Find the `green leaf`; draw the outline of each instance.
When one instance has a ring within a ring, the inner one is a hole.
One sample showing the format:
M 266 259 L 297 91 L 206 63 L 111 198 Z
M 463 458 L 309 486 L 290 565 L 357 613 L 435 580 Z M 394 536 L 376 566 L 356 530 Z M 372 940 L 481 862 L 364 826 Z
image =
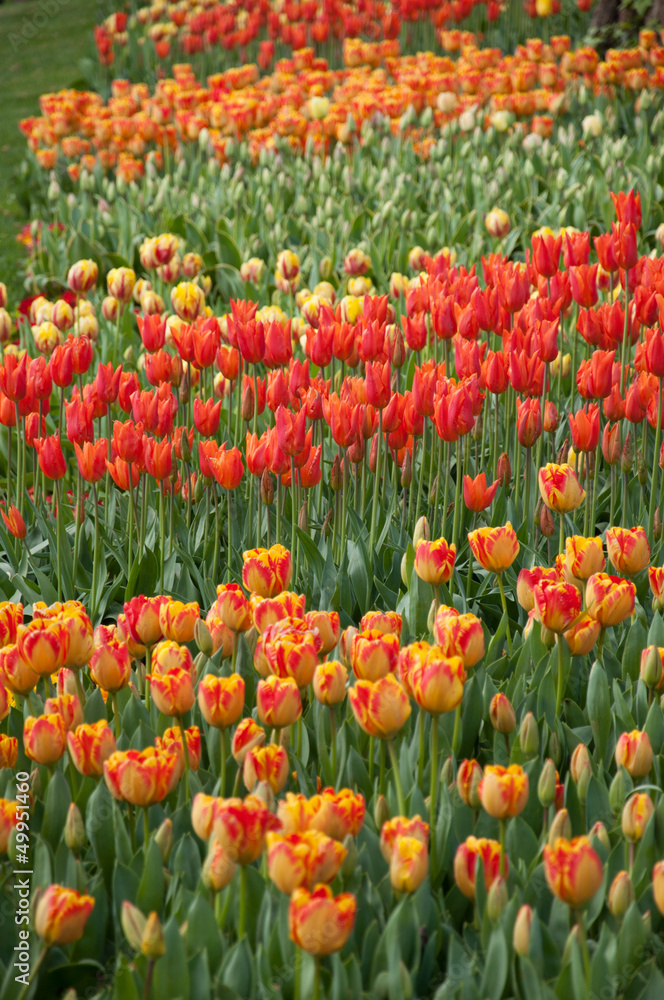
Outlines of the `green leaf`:
M 160 912 L 162 906 L 164 894 L 164 882 L 161 852 L 153 838 L 149 845 L 143 869 L 143 874 L 138 889 L 136 899 L 136 905 L 147 915 L 152 911 Z
M 152 995 L 163 1000 L 182 1000 L 189 997 L 190 984 L 185 945 L 182 937 L 176 917 L 172 916 L 164 927 L 164 937 L 166 948 L 165 954 L 155 962 L 153 980 Z
M 587 704 L 587 711 L 592 730 L 599 761 L 603 762 L 605 755 L 612 722 L 608 679 L 604 670 L 597 660 L 591 669 L 588 683 Z
M 42 835 L 51 845 L 55 851 L 63 835 L 71 798 L 69 787 L 66 779 L 61 771 L 55 770 L 50 778 L 45 798 L 45 805 L 41 831 Z
M 480 989 L 480 996 L 489 1000 L 500 1000 L 507 980 L 509 963 L 508 948 L 504 933 L 501 927 L 497 927 L 492 931 L 486 954 L 484 969 Z

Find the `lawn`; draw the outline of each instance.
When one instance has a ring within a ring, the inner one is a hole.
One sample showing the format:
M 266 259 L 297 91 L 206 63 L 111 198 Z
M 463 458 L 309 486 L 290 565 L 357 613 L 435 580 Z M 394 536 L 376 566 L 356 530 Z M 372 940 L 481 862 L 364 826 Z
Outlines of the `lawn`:
M 18 123 L 23 118 L 39 112 L 38 98 L 43 93 L 68 86 L 81 77 L 80 59 L 93 52 L 92 29 L 97 19 L 99 4 L 87 0 L 35 0 L 35 2 L 8 2 L 0 5 L 0 84 L 2 95 L 0 106 L 0 279 L 7 282 L 23 250 L 14 238 L 26 220 L 15 194 L 15 173 L 25 152 L 25 141 L 18 129 Z

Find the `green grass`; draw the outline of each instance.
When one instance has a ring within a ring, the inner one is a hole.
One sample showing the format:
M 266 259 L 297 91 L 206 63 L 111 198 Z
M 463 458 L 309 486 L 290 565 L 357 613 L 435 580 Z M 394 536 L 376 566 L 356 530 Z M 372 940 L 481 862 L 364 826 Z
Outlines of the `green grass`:
M 15 273 L 24 250 L 16 241 L 16 235 L 27 220 L 14 193 L 14 176 L 26 150 L 25 139 L 17 129 L 20 119 L 39 113 L 38 99 L 42 93 L 66 87 L 81 77 L 80 58 L 92 55 L 94 47 L 92 29 L 98 18 L 99 6 L 94 0 L 36 0 L 29 2 L 7 1 L 0 6 L 0 279 L 15 290 L 19 288 Z

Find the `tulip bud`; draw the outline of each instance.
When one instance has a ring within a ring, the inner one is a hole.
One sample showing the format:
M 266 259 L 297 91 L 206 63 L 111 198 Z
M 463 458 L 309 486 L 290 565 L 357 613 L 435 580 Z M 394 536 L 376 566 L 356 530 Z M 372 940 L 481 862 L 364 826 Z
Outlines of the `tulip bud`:
M 591 846 L 595 846 L 593 842 L 596 840 L 602 847 L 607 854 L 608 854 L 611 848 L 609 837 L 605 826 L 602 822 L 597 821 L 590 830 L 589 835 L 591 842 Z
M 260 781 L 253 790 L 252 794 L 262 801 L 266 808 L 271 812 L 275 811 L 276 803 L 276 799 L 275 795 L 267 781 Z
M 635 894 L 633 885 L 628 872 L 623 870 L 616 875 L 610 887 L 608 897 L 608 906 L 610 911 L 613 916 L 619 918 L 623 917 L 635 899 Z
M 552 512 L 549 508 L 542 504 L 539 521 L 541 533 L 544 537 L 549 538 L 553 536 L 555 532 L 555 524 Z
M 532 909 L 529 905 L 525 904 L 519 908 L 515 922 L 513 932 L 513 946 L 515 953 L 523 957 L 527 956 L 529 952 L 531 928 L 533 917 L 533 913 Z
M 332 465 L 330 477 L 330 486 L 335 491 L 339 491 L 343 485 L 343 478 L 339 453 L 337 453 L 334 458 Z
M 194 625 L 194 639 L 200 652 L 206 657 L 211 657 L 214 651 L 214 647 L 212 637 L 209 628 L 203 619 L 197 618 Z
M 340 870 L 343 879 L 346 880 L 354 873 L 357 865 L 358 851 L 355 839 L 351 834 L 347 834 L 343 841 L 343 846 L 347 852 L 343 863 Z
M 554 762 L 550 757 L 545 762 L 539 777 L 537 790 L 539 801 L 543 808 L 547 809 L 554 803 L 556 792 L 556 770 Z
M 409 582 L 407 576 L 407 553 L 404 552 L 401 562 L 401 577 L 404 587 L 408 590 Z
M 241 408 L 241 417 L 246 422 L 252 421 L 254 410 L 254 390 L 252 382 L 248 381 L 245 385 L 242 395 Z
M 509 900 L 509 896 L 506 881 L 499 875 L 492 884 L 487 896 L 487 910 L 490 920 L 495 923 L 499 918 L 502 912 Z
M 29 783 L 30 791 L 34 799 L 39 799 L 42 797 L 42 790 L 40 773 L 38 768 L 35 768 L 30 774 Z
M 199 477 L 201 478 L 197 478 L 196 483 L 194 489 L 194 500 L 197 504 L 203 499 L 206 483 L 203 477 Z M 206 484 L 209 486 L 209 479 Z
M 623 807 L 628 790 L 628 782 L 631 789 L 631 783 L 624 767 L 619 766 L 609 788 L 609 803 L 613 814 L 617 815 Z
M 436 475 L 432 483 L 429 495 L 429 500 L 434 507 L 438 499 L 438 475 Z M 453 504 L 453 503 L 448 506 L 448 513 Z
M 141 951 L 148 959 L 153 960 L 159 958 L 165 954 L 166 949 L 162 926 L 157 913 L 153 910 L 147 918 L 141 945 Z
M 165 818 L 157 830 L 154 836 L 155 841 L 161 853 L 163 864 L 167 866 L 174 843 L 173 829 L 173 825 L 170 818 Z
M 577 786 L 582 779 L 582 775 L 584 771 L 590 769 L 590 758 L 587 748 L 584 743 L 579 743 L 573 752 L 570 763 L 570 772 L 573 780 Z
M 640 448 L 637 453 L 637 474 L 639 483 L 643 487 L 648 481 L 649 473 L 642 450 Z
M 308 522 L 307 501 L 305 500 L 300 509 L 298 517 L 298 526 L 303 532 L 308 533 Z
M 653 533 L 654 541 L 658 542 L 662 535 L 662 520 L 659 506 L 658 508 L 656 506 L 654 516 Z
M 331 258 L 328 256 L 324 256 L 320 261 L 318 267 L 319 276 L 323 281 L 329 280 L 333 272 L 333 267 Z
M 219 892 L 230 884 L 235 874 L 236 866 L 223 849 L 217 838 L 213 837 L 208 848 L 208 852 L 201 871 L 201 878 L 205 887 L 215 892 Z
M 73 802 L 71 802 L 69 808 L 65 825 L 64 837 L 67 847 L 75 854 L 81 851 L 86 842 L 86 834 L 82 816 L 79 807 Z
M 406 354 L 403 336 L 402 332 L 400 328 L 396 328 L 393 337 L 389 338 L 390 342 L 390 361 L 393 369 L 400 369 L 406 361 Z
M 554 730 L 549 737 L 548 746 L 548 754 L 554 761 L 554 762 L 558 768 L 560 766 L 562 759 L 562 751 L 557 733 Z
M 539 750 L 539 732 L 536 720 L 532 712 L 528 712 L 522 720 L 519 731 L 519 741 L 521 749 L 526 757 L 531 758 L 537 755 Z
M 572 959 L 572 946 L 575 941 L 577 948 L 581 951 L 583 947 L 583 935 L 579 924 L 575 924 L 572 928 L 566 940 L 563 952 L 562 963 L 563 967 L 570 964 Z
M 192 452 L 188 434 L 185 432 L 180 435 L 180 450 L 182 461 L 186 463 L 191 462 Z
M 369 469 L 372 474 L 376 474 L 377 464 L 377 457 L 378 437 L 376 434 L 372 440 L 369 455 Z
M 558 838 L 570 839 L 572 831 L 568 810 L 564 808 L 557 811 L 550 825 L 548 835 L 548 843 L 550 846 L 554 844 Z
M 412 481 L 412 460 L 410 452 L 406 450 L 401 468 L 401 486 L 404 488 L 408 488 Z
M 504 694 L 498 693 L 493 697 L 490 707 L 490 719 L 495 730 L 501 734 L 508 735 L 513 732 L 516 726 L 516 721 L 514 709 L 509 700 Z
M 422 540 L 430 541 L 430 529 L 427 517 L 423 514 L 416 523 L 413 535 L 413 547 L 416 548 L 419 541 Z
M 260 486 L 261 498 L 263 504 L 268 507 L 272 505 L 274 501 L 274 484 L 272 475 L 266 467 L 261 477 L 261 482 Z
M 651 911 L 647 910 L 642 916 L 645 933 L 647 938 L 652 934 L 652 918 Z
M 444 762 L 440 774 L 440 783 L 449 788 L 454 784 L 454 768 L 452 756 L 448 756 Z
M 662 660 L 657 646 L 650 646 L 643 666 L 641 670 L 641 678 L 649 689 L 653 690 L 658 688 L 662 677 Z
M 384 795 L 378 795 L 374 808 L 374 820 L 377 831 L 381 831 L 384 824 L 390 820 L 390 810 L 386 799 Z
M 438 609 L 436 600 L 435 599 L 431 602 L 427 619 L 427 627 L 429 632 L 433 632 L 436 616 Z
M 496 477 L 502 487 L 509 487 L 511 480 L 511 466 L 508 454 L 504 452 L 498 457 Z
M 121 919 L 121 924 L 123 932 L 132 950 L 138 952 L 142 951 L 142 945 L 143 937 L 147 922 L 146 918 L 140 909 L 125 899 L 122 904 Z
M 180 383 L 180 385 L 178 390 L 179 400 L 182 405 L 186 405 L 189 401 L 190 395 L 190 370 L 188 366 L 184 370 Z
M 623 447 L 621 457 L 621 469 L 624 474 L 629 474 L 631 471 L 633 463 L 634 453 L 633 438 L 631 428 L 627 434 Z

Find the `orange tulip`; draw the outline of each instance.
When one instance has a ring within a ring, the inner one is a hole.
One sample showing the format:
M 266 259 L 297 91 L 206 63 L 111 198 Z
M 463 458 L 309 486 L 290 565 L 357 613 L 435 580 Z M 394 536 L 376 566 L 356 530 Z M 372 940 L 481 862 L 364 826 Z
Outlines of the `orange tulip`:
M 635 793 L 626 801 L 622 814 L 622 833 L 629 842 L 634 842 L 642 838 L 646 826 L 654 811 L 654 807 L 651 797 L 646 793 Z
M 202 678 L 198 688 L 198 703 L 203 717 L 208 724 L 220 729 L 225 729 L 235 724 L 242 714 L 245 694 L 245 684 L 243 678 L 236 672 L 227 677 L 220 677 L 213 674 L 208 674 Z
M 267 550 L 258 548 L 243 552 L 243 582 L 246 589 L 263 597 L 273 597 L 287 589 L 292 577 L 292 561 L 290 552 L 282 545 L 277 544 Z
M 270 626 L 287 618 L 302 619 L 305 614 L 305 596 L 285 591 L 271 598 L 263 598 L 256 594 L 252 594 L 250 600 L 254 626 L 260 635 Z
M 374 610 L 366 613 L 361 619 L 360 624 L 359 631 L 364 632 L 372 630 L 393 634 L 400 638 L 402 629 L 402 619 L 401 615 L 393 611 L 380 611 Z
M 38 674 L 20 657 L 16 643 L 0 648 L 0 670 L 7 688 L 11 693 L 26 696 L 35 688 L 40 679 Z
M 475 759 L 465 759 L 460 764 L 457 770 L 457 777 L 456 784 L 460 797 L 464 803 L 475 811 L 479 810 L 481 803 L 478 792 L 478 787 L 483 775 L 481 766 Z
M 409 679 L 414 698 L 421 709 L 435 716 L 452 711 L 462 702 L 466 674 L 461 657 L 446 658 L 438 647 L 434 646 L 430 650 L 425 661 L 415 665 L 410 672 Z
M 586 602 L 588 614 L 603 627 L 615 626 L 634 613 L 636 590 L 635 585 L 630 581 L 603 573 L 597 573 L 590 577 L 586 586 Z
M 159 609 L 159 620 L 161 629 L 165 638 L 180 643 L 186 643 L 193 641 L 195 623 L 200 617 L 200 609 L 197 602 L 185 603 L 169 599 L 162 602 Z
M 359 679 L 354 686 L 349 689 L 349 699 L 356 721 L 367 735 L 385 739 L 392 739 L 404 725 L 411 713 L 411 707 L 406 692 L 392 673 L 374 682 Z
M 550 569 L 545 567 L 534 566 L 532 569 L 524 568 L 520 571 L 517 580 L 517 590 L 516 588 L 517 599 L 522 608 L 527 612 L 533 611 L 535 604 L 534 591 L 537 584 L 545 581 L 553 583 L 558 583 L 562 582 L 558 571 L 555 567 Z
M 247 865 L 252 863 L 262 854 L 265 847 L 265 837 L 268 831 L 279 828 L 279 821 L 265 806 L 259 798 L 250 795 L 243 799 L 238 798 L 218 799 L 214 812 L 212 830 L 229 858 L 240 865 Z
M 123 606 L 130 638 L 135 642 L 145 645 L 152 645 L 162 638 L 163 634 L 159 618 L 160 607 L 165 598 L 161 596 L 149 598 L 142 595 L 133 598 Z
M 580 593 L 574 585 L 565 583 L 552 583 L 544 581 L 535 585 L 534 592 L 534 616 L 546 628 L 558 634 L 567 631 L 580 614 L 582 602 Z
M 23 737 L 25 752 L 29 758 L 40 764 L 51 765 L 60 760 L 66 749 L 66 731 L 62 717 L 58 714 L 45 714 L 38 717 L 28 716 L 24 721 Z
M 71 759 L 79 773 L 85 776 L 100 777 L 103 773 L 103 764 L 116 750 L 116 739 L 104 718 L 92 724 L 81 724 L 73 731 L 67 733 L 67 745 Z
M 503 526 L 494 528 L 490 527 L 476 529 L 468 533 L 468 541 L 474 556 L 486 570 L 499 574 L 511 566 L 519 552 L 520 548 L 515 531 L 509 521 Z
M 252 613 L 250 604 L 244 592 L 238 584 L 221 584 L 217 588 L 217 599 L 214 606 L 216 616 L 230 629 L 234 632 L 244 632 L 251 628 L 252 622 Z
M 604 571 L 606 563 L 604 556 L 601 537 L 587 538 L 575 535 L 566 538 L 565 558 L 563 564 L 563 572 L 566 580 L 570 583 L 586 580 L 596 573 Z
M 288 755 L 284 747 L 276 744 L 269 745 L 252 749 L 245 756 L 243 768 L 243 781 L 249 793 L 253 791 L 257 783 L 266 781 L 275 795 L 282 791 L 288 779 L 289 767 Z
M 385 861 L 389 864 L 396 841 L 399 837 L 404 837 L 416 839 L 427 848 L 429 840 L 429 824 L 423 821 L 417 814 L 415 817 L 409 818 L 401 816 L 397 816 L 385 822 L 381 828 L 380 839 L 380 848 Z
M 583 836 L 568 840 L 558 837 L 553 845 L 544 845 L 544 864 L 546 881 L 552 893 L 563 902 L 575 908 L 583 907 L 596 893 L 603 881 L 603 868 L 600 858 L 591 846 L 589 837 Z
M 157 750 L 175 755 L 178 761 L 178 766 L 176 770 L 176 782 L 180 780 L 185 769 L 185 764 L 183 742 L 183 729 L 179 726 L 167 728 L 161 736 L 155 739 L 155 746 Z M 194 771 L 199 770 L 201 755 L 201 734 L 198 726 L 191 726 L 184 731 L 188 757 L 189 768 Z
M 364 680 L 375 681 L 392 673 L 396 670 L 399 653 L 399 639 L 393 634 L 386 634 L 378 630 L 373 630 L 364 633 L 360 632 L 354 634 L 351 645 L 351 659 L 352 667 L 356 677 Z
M 330 888 L 325 885 L 317 885 L 312 892 L 301 886 L 292 894 L 289 909 L 289 934 L 292 941 L 306 952 L 316 956 L 333 954 L 344 946 L 354 927 L 357 905 L 355 897 L 349 893 L 344 893 L 335 898 Z
M 482 658 L 485 652 L 485 640 L 481 622 L 475 615 L 469 612 L 461 614 L 455 609 L 442 605 L 437 612 L 433 630 L 434 637 L 444 656 L 449 657 L 461 657 L 465 668 L 470 668 L 476 665 Z
M 104 779 L 112 796 L 119 801 L 126 801 L 136 806 L 146 807 L 162 801 L 173 789 L 177 781 L 178 757 L 172 753 L 166 753 L 153 747 L 142 750 L 115 751 L 103 764 Z
M 336 877 L 347 854 L 346 848 L 339 842 L 318 831 L 305 831 L 300 833 L 287 834 L 268 832 L 266 836 L 268 869 L 269 876 L 280 891 L 290 896 L 300 886 L 310 888 L 319 883 L 330 883 Z
M 515 816 L 522 812 L 528 802 L 529 788 L 528 776 L 519 765 L 514 764 L 506 768 L 499 765 L 488 765 L 484 770 L 483 777 L 478 787 L 478 791 L 484 810 L 491 816 L 497 819 L 503 819 Z
M 482 472 L 474 478 L 464 474 L 463 485 L 464 503 L 468 509 L 475 512 L 479 512 L 489 507 L 492 502 L 501 482 L 497 479 L 487 488 L 486 474 Z
M 149 674 L 145 677 L 150 683 L 152 695 L 156 706 L 165 715 L 180 717 L 190 710 L 194 704 L 195 698 L 191 675 L 188 670 L 177 667 L 169 669 L 165 674 Z
M 629 733 L 622 733 L 616 744 L 615 753 L 616 765 L 625 767 L 631 778 L 644 778 L 650 771 L 653 759 L 653 752 L 650 740 L 647 732 L 636 729 Z
M 187 671 L 195 684 L 196 671 L 191 653 L 187 647 L 169 639 L 163 639 L 153 647 L 151 663 L 152 672 L 157 675 L 163 675 L 172 669 L 177 668 Z
M 416 546 L 414 567 L 417 574 L 422 580 L 436 587 L 443 583 L 449 582 L 454 568 L 456 553 L 456 546 L 453 542 L 450 546 L 444 538 L 431 541 L 420 539 Z
M 305 625 L 310 631 L 317 630 L 322 644 L 320 650 L 321 655 L 326 655 L 334 649 L 339 639 L 340 631 L 340 620 L 339 613 L 334 611 L 330 612 L 324 611 L 309 611 L 304 617 Z
M 395 892 L 415 892 L 427 876 L 429 868 L 429 856 L 427 846 L 415 837 L 397 836 L 390 860 L 390 880 Z
M 230 884 L 235 876 L 236 866 L 228 857 L 217 839 L 213 838 L 210 843 L 207 856 L 202 869 L 202 880 L 205 886 L 210 888 L 214 892 L 219 892 Z
M 17 632 L 17 643 L 18 653 L 22 660 L 31 667 L 34 672 L 40 676 L 52 676 L 64 663 L 67 655 L 69 644 L 69 634 L 62 624 L 58 621 L 38 619 L 25 626 L 20 626 Z
M 475 899 L 476 889 L 477 860 L 481 857 L 483 869 L 485 885 L 487 893 L 500 874 L 501 851 L 499 842 L 494 840 L 469 836 L 457 849 L 454 860 L 454 877 L 459 890 L 469 899 Z M 507 877 L 509 866 L 505 856 L 505 878 Z
M 65 609 L 58 617 L 59 623 L 65 627 L 69 637 L 69 645 L 65 659 L 64 666 L 76 669 L 83 667 L 88 664 L 93 653 L 94 649 L 93 629 L 91 621 L 84 609 L 74 607 L 68 608 L 65 604 Z
M 365 801 L 363 795 L 355 793 L 349 789 L 341 789 L 337 791 L 331 788 L 326 788 L 320 793 L 312 797 L 308 803 L 308 816 L 307 825 L 309 829 L 318 830 L 337 840 L 342 841 L 348 835 L 355 837 L 360 833 L 365 817 Z
M 17 810 L 20 805 L 16 802 L 0 798 L 0 855 L 7 853 L 11 833 L 18 821 L 17 816 Z
M 50 715 L 57 714 L 61 716 L 66 731 L 72 730 L 77 726 L 83 723 L 84 719 L 81 705 L 77 694 L 64 694 L 46 699 L 44 706 L 44 714 Z
M 503 735 L 508 735 L 512 733 L 516 727 L 516 719 L 514 709 L 508 698 L 501 691 L 493 696 L 490 704 L 489 713 L 491 723 L 494 729 Z
M 18 741 L 16 737 L 11 737 L 4 734 L 0 734 L 0 769 L 6 768 L 13 769 L 16 764 L 18 753 Z
M 211 836 L 215 813 L 219 799 L 202 793 L 197 793 L 193 799 L 191 810 L 191 817 L 192 827 L 197 836 L 202 840 L 207 842 Z
M 649 567 L 648 574 L 649 583 L 653 596 L 653 606 L 660 610 L 664 607 L 664 566 L 660 567 Z
M 577 509 L 585 498 L 585 494 L 572 467 L 566 464 L 560 465 L 550 463 L 539 470 L 538 479 L 541 498 L 546 507 L 559 513 L 566 513 Z
M 653 868 L 652 875 L 654 901 L 660 913 L 664 916 L 664 860 L 656 863 Z
M 90 674 L 95 683 L 103 690 L 111 693 L 115 693 L 128 684 L 131 674 L 131 662 L 128 649 L 125 643 L 112 639 L 94 650 L 89 663 Z
M 231 748 L 232 756 L 238 765 L 242 766 L 247 753 L 253 748 L 264 744 L 266 737 L 264 729 L 256 722 L 251 718 L 246 718 L 241 720 L 236 729 L 232 739 Z
M 15 537 L 21 540 L 25 539 L 27 532 L 25 522 L 18 509 L 12 504 L 9 508 L 9 512 L 0 511 L 7 530 Z
M 316 698 L 322 705 L 333 706 L 342 702 L 346 695 L 346 688 L 348 680 L 348 670 L 338 661 L 333 660 L 318 665 L 313 675 L 313 690 Z
M 302 706 L 299 689 L 295 680 L 289 677 L 281 678 L 273 675 L 258 683 L 256 694 L 256 704 L 259 719 L 264 725 L 279 729 L 290 725 L 298 720 L 302 712 Z
M 586 612 L 576 620 L 576 623 L 564 632 L 564 637 L 573 656 L 587 656 L 595 646 L 601 630 L 601 626 L 599 622 L 592 618 Z
M 318 655 L 321 645 L 319 633 L 310 631 L 304 626 L 304 622 L 295 620 L 285 620 L 269 627 L 262 635 L 263 648 L 270 671 L 277 677 L 294 679 L 300 689 L 306 687 L 311 683 L 315 669 L 318 663 Z
M 620 527 L 611 527 L 606 530 L 606 542 L 609 559 L 617 573 L 632 576 L 636 575 L 648 566 L 651 555 L 650 548 L 645 531 L 642 526 L 626 530 Z
M 35 929 L 47 946 L 63 946 L 79 940 L 83 935 L 87 923 L 95 904 L 95 898 L 56 884 L 51 884 L 38 897 L 35 910 Z

